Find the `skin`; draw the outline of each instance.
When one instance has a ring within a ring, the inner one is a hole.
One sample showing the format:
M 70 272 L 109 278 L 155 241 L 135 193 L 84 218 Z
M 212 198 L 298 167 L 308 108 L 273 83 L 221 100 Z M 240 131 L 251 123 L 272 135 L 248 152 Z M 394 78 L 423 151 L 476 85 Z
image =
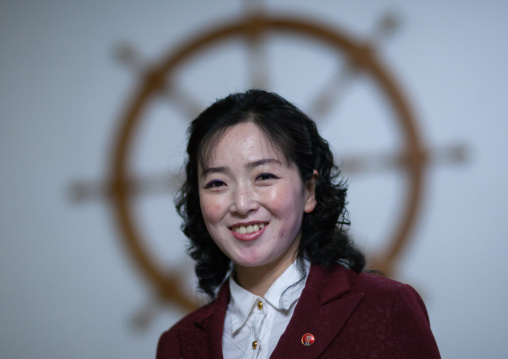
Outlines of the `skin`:
M 312 212 L 316 205 L 314 189 L 317 176 L 317 171 L 305 185 L 295 164 L 286 162 L 281 153 L 272 146 L 259 128 L 251 122 L 245 122 L 229 128 L 214 149 L 211 157 L 205 168 L 199 168 L 199 190 L 201 210 L 208 231 L 217 245 L 234 263 L 237 282 L 243 287 L 256 295 L 263 296 L 271 285 L 295 259 L 300 239 L 303 214 Z

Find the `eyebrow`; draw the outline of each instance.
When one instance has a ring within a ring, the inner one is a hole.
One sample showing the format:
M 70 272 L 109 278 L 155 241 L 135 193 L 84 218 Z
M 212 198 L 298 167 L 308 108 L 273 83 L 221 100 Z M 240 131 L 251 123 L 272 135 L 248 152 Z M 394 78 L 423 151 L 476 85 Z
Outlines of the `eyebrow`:
M 251 169 L 259 166 L 264 164 L 273 163 L 281 165 L 281 161 L 280 161 L 276 159 L 269 158 L 267 159 L 263 159 L 251 162 L 248 162 L 245 166 L 246 168 Z M 225 173 L 230 171 L 229 167 L 225 166 L 222 166 L 218 167 L 209 167 L 203 170 L 200 176 L 203 177 L 211 173 Z
M 228 172 L 228 167 L 222 166 L 220 167 L 211 167 L 204 169 L 200 175 L 200 177 L 205 177 L 210 173 L 221 173 Z
M 262 159 L 260 160 L 247 163 L 245 167 L 248 168 L 254 168 L 264 164 L 273 163 L 280 165 L 282 164 L 280 160 L 270 158 L 268 159 Z

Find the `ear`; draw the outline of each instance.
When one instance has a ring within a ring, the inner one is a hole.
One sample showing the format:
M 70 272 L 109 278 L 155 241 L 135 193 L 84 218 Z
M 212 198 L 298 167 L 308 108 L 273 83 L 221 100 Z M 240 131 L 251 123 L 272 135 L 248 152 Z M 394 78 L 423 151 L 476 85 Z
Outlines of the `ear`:
M 311 178 L 307 181 L 305 185 L 306 187 L 306 198 L 305 202 L 304 211 L 306 213 L 311 213 L 315 208 L 317 204 L 316 198 L 315 195 L 315 189 L 317 180 L 319 176 L 317 170 L 313 170 L 313 174 Z

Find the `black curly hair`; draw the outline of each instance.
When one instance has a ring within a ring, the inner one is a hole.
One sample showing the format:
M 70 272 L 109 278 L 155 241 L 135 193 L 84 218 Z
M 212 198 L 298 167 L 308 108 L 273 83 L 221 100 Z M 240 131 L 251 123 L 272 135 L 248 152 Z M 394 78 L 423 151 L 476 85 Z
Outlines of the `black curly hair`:
M 365 265 L 365 258 L 362 252 L 355 247 L 348 235 L 347 230 L 350 223 L 345 209 L 346 189 L 345 183 L 339 179 L 340 172 L 334 161 L 328 143 L 319 135 L 315 123 L 295 106 L 275 93 L 254 89 L 245 92 L 232 94 L 215 102 L 198 116 L 189 126 L 186 168 L 186 181 L 177 195 L 175 202 L 178 213 L 183 218 L 182 231 L 191 240 L 187 251 L 195 261 L 195 271 L 199 281 L 199 288 L 212 298 L 216 295 L 216 290 L 224 280 L 232 262 L 216 245 L 207 231 L 201 212 L 198 185 L 198 167 L 205 164 L 214 147 L 228 128 L 243 122 L 252 122 L 258 126 L 267 137 L 271 144 L 282 153 L 288 163 L 295 163 L 304 183 L 311 179 L 315 169 L 319 175 L 315 186 L 316 208 L 310 213 L 304 213 L 297 258 L 304 258 L 315 264 L 330 266 L 336 263 L 341 263 L 358 272 L 362 271 Z

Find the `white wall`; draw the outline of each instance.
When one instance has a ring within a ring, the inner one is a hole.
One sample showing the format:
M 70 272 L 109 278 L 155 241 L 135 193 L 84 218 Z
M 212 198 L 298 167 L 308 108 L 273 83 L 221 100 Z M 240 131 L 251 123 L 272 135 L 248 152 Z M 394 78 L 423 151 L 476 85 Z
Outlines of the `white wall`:
M 73 203 L 68 190 L 75 181 L 105 179 L 113 139 L 122 110 L 138 84 L 138 77 L 113 59 L 114 46 L 126 40 L 150 63 L 156 62 L 188 36 L 219 22 L 243 14 L 243 2 L 236 0 L 123 2 L 18 0 L 0 2 L 0 358 L 153 358 L 158 335 L 182 315 L 175 307 L 155 306 L 152 291 L 126 253 L 105 200 Z M 508 295 L 505 254 L 508 250 L 505 202 L 508 198 L 506 95 L 508 48 L 506 41 L 508 4 L 503 1 L 313 1 L 265 0 L 265 9 L 280 14 L 290 11 L 336 26 L 361 39 L 370 35 L 376 22 L 389 10 L 401 18 L 401 28 L 379 46 L 379 57 L 392 69 L 411 102 L 429 148 L 460 142 L 468 147 L 469 159 L 465 165 L 430 166 L 426 195 L 411 243 L 400 265 L 398 279 L 414 284 L 427 302 L 433 330 L 444 358 L 502 358 L 508 353 L 505 299 Z M 345 121 L 321 123 L 324 132 L 339 151 L 369 150 L 396 151 L 400 137 L 393 123 L 387 123 L 381 98 L 362 80 L 356 78 L 342 109 L 332 113 Z M 351 175 L 351 215 L 354 233 L 366 248 L 396 220 L 402 181 L 397 174 Z M 142 127 L 135 151 L 134 167 L 145 173 L 179 167 L 185 120 L 162 121 L 171 116 L 180 116 L 173 103 L 159 102 L 148 115 L 154 122 Z M 183 254 L 184 240 L 168 194 L 140 198 L 136 210 L 156 258 L 171 268 L 184 267 L 188 274 L 191 264 Z M 235 54 L 221 59 L 221 51 L 204 63 L 194 62 L 181 81 L 206 104 L 215 98 L 247 86 L 238 64 L 246 63 L 235 47 L 222 50 Z M 305 108 L 308 93 L 335 68 L 331 59 L 316 49 L 286 63 L 275 57 L 281 94 Z M 130 321 L 144 308 L 152 308 L 153 319 L 145 329 L 134 328 Z M 359 127 L 364 119 L 373 116 L 373 128 Z M 313 66 L 314 54 L 324 67 Z M 286 51 L 295 51 L 290 42 Z

